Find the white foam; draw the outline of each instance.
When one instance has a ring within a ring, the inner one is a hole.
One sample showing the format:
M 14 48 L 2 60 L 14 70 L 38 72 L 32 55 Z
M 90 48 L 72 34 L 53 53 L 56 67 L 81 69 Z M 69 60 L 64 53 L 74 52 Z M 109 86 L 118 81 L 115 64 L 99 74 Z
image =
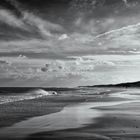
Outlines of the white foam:
M 37 89 L 35 90 L 30 91 L 27 93 L 25 93 L 21 95 L 14 95 L 10 96 L 12 95 L 6 96 L 4 95 L 0 96 L 0 104 L 5 104 L 6 103 L 19 101 L 28 100 L 39 98 L 45 96 L 57 95 L 57 92 L 53 91 L 46 91 L 42 89 Z

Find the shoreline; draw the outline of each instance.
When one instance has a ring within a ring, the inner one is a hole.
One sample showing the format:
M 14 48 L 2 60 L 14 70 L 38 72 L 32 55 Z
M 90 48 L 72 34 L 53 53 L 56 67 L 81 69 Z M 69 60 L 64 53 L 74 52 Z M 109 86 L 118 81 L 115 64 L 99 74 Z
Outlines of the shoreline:
M 97 102 L 95 101 L 102 102 L 103 99 L 105 102 L 119 100 L 125 100 L 118 97 L 109 97 L 110 91 L 106 90 L 108 91 L 101 92 L 101 95 L 97 94 L 88 95 L 73 93 L 68 93 L 64 91 L 61 93 L 55 96 L 46 96 L 39 98 L 27 100 L 12 102 L 7 103 L 3 104 L 0 104 L 0 128 L 11 126 L 18 122 L 26 120 L 30 118 L 40 116 L 49 114 L 61 111 L 64 107 L 71 104 L 75 104 L 85 102 Z M 115 93 L 121 91 L 117 89 L 114 90 L 113 88 L 112 93 Z
M 56 140 L 57 138 L 63 140 L 67 139 L 68 140 L 93 140 L 139 140 L 140 138 L 140 133 L 139 135 L 140 127 L 140 117 L 139 119 L 140 112 L 138 112 L 140 104 L 140 102 L 137 102 L 133 103 L 129 103 L 123 104 L 123 108 L 122 109 L 122 105 L 110 106 L 96 108 L 105 112 L 103 116 L 96 118 L 96 124 L 95 121 L 92 121 L 92 123 L 87 125 L 87 126 L 79 128 L 62 130 L 46 132 L 36 133 L 29 136 L 28 136 L 26 140 L 33 140 L 34 138 L 38 138 L 41 140 L 47 139 L 48 140 Z M 137 111 L 134 116 L 130 113 Z M 128 109 L 127 106 L 131 106 L 132 107 Z M 135 111 L 134 109 L 135 107 Z
M 107 102 L 103 102 L 97 103 L 99 102 L 79 103 L 80 104 L 66 106 L 64 109 L 57 113 L 51 113 L 53 114 L 37 117 L 36 117 L 26 120 L 28 121 L 23 121 L 12 126 L 4 129 L 1 129 L 0 135 L 6 135 L 6 134 L 12 138 L 14 138 L 15 134 L 17 135 L 15 136 L 21 139 L 25 138 L 29 135 L 45 131 L 49 132 L 54 131 L 58 131 L 70 129 L 79 129 L 89 125 L 93 124 L 93 125 L 97 123 L 98 118 L 100 118 L 104 117 L 104 113 L 96 109 L 101 107 L 105 108 L 108 107 L 113 108 L 113 106 L 115 106 L 132 103 L 136 102 L 140 102 L 139 101 L 135 101 L 131 100 L 133 101 L 125 101 Z M 71 113 L 78 109 L 78 114 L 77 115 Z M 85 112 L 86 110 L 87 114 L 84 116 L 83 112 Z M 82 109 L 80 112 L 79 109 L 83 108 Z M 77 118 L 76 120 L 75 121 L 75 117 Z M 65 119 L 66 117 L 66 121 L 65 123 Z M 77 116 L 78 117 L 80 118 L 78 119 Z M 82 111 L 82 115 L 81 113 Z M 77 123 L 78 120 L 78 124 Z
M 45 115 L 55 113 L 60 111 L 66 106 L 69 104 L 74 103 L 80 102 L 84 102 L 86 100 L 83 98 L 69 97 L 69 99 L 65 100 L 61 95 L 59 96 L 50 96 L 38 98 L 30 100 L 19 101 L 10 103 L 2 104 L 0 106 L 0 129 L 3 128 L 11 126 L 18 122 L 26 120 L 30 118 Z
M 82 115 L 78 114 L 77 115 L 80 119 L 84 115 L 88 115 L 92 114 L 89 117 L 89 121 L 82 120 L 81 121 L 82 126 L 81 124 L 77 129 L 74 125 L 74 127 L 69 127 L 69 125 L 67 127 L 63 128 L 61 128 L 65 130 L 50 129 L 50 131 L 48 132 L 42 132 L 48 130 L 44 129 L 43 129 L 39 131 L 34 129 L 30 134 L 30 132 L 26 135 L 28 140 L 29 139 L 30 139 L 38 137 L 42 138 L 42 136 L 48 139 L 50 134 L 54 136 L 55 135 L 61 135 L 61 133 L 65 136 L 69 139 L 68 134 L 72 133 L 73 135 L 72 140 L 76 137 L 79 138 L 82 134 L 84 139 L 86 136 L 94 138 L 95 137 L 99 139 L 100 139 L 101 136 L 103 138 L 101 140 L 107 139 L 108 140 L 108 136 L 107 135 L 103 135 L 99 132 L 104 132 L 107 134 L 107 130 L 106 133 L 105 130 L 108 128 L 104 128 L 101 124 L 106 126 L 106 122 L 110 122 L 113 120 L 109 116 L 111 113 L 108 114 L 109 109 L 109 108 L 113 110 L 116 106 L 119 106 L 118 103 L 123 103 L 128 104 L 131 102 L 137 102 L 136 99 L 131 100 L 126 98 L 120 98 L 115 95 L 117 91 L 113 92 L 113 90 L 110 95 L 110 91 L 109 90 L 109 94 L 93 95 L 87 95 L 67 94 L 63 95 L 53 96 L 37 99 L 32 100 L 24 102 L 25 108 L 30 109 L 33 111 L 28 110 L 29 114 L 27 115 L 33 115 L 26 118 L 23 115 L 18 122 L 16 119 L 13 123 L 10 119 L 10 121 L 14 124 L 10 127 L 5 127 L 0 129 L 1 134 L 2 130 L 6 130 L 15 126 L 18 124 L 21 124 L 17 127 L 21 127 L 21 129 L 23 125 L 27 131 L 33 129 L 28 126 L 22 124 L 23 122 L 28 125 L 28 121 L 32 120 L 36 118 L 40 118 L 40 120 L 35 121 L 31 122 L 31 127 L 33 124 L 33 127 L 40 125 L 41 126 L 38 127 L 43 128 L 41 124 L 35 122 L 39 122 L 45 125 L 47 119 L 45 117 L 51 116 L 52 120 L 50 121 L 51 125 L 56 120 L 52 118 L 55 114 L 60 114 L 64 111 L 65 112 L 68 112 L 68 116 L 69 116 L 69 112 L 72 116 L 69 118 L 73 118 L 73 112 L 76 113 L 75 111 L 77 110 L 78 111 L 84 107 L 80 106 L 79 107 L 75 110 L 70 113 L 70 111 L 71 110 L 65 111 L 65 108 L 70 108 L 71 105 L 72 107 L 84 104 L 88 104 L 88 105 L 85 109 L 85 111 L 81 111 L 81 112 L 85 114 Z M 21 139 L 23 138 L 22 134 L 23 129 L 17 130 L 22 133 L 20 134 L 17 137 L 16 133 L 13 133 L 16 130 L 16 126 L 14 130 L 14 129 L 9 130 L 10 133 L 15 135 L 13 139 L 17 138 L 17 140 Z M 3 135 L 0 135 L 0 139 L 1 138 L 8 140 L 8 136 L 6 131 L 5 132 L 5 136 L 7 136 L 7 137 L 2 137 Z M 61 126 L 64 126 L 68 124 L 73 125 L 72 124 L 71 121 L 67 122 L 68 121 L 66 116 L 66 123 L 67 124 Z M 23 110 L 23 106 L 22 102 L 15 102 L 19 104 L 22 108 Z M 127 95 L 123 92 L 118 91 L 118 92 L 126 95 L 122 97 L 127 97 Z M 121 111 L 120 110 L 116 110 L 115 115 L 118 116 L 117 112 Z M 61 120 L 59 124 L 58 125 L 58 129 L 61 125 Z M 45 122 L 41 121 L 44 116 L 44 118 Z M 105 104 L 111 104 L 110 106 L 106 106 Z M 25 112 L 21 112 L 26 116 Z M 60 140 L 64 138 L 60 136 Z M 36 114 L 31 114 L 35 111 Z M 132 105 L 136 103 L 131 103 L 133 104 L 129 106 L 134 106 Z M 98 116 L 99 115 L 97 114 L 101 112 L 102 113 Z M 88 112 L 88 110 L 92 111 L 92 112 Z M 98 111 L 95 114 L 94 111 Z M 112 123 L 113 125 L 114 120 L 114 118 Z M 56 128 L 55 124 L 53 127 Z M 135 94 L 133 94 L 137 96 L 139 95 Z M 90 102 L 92 104 L 89 106 Z M 101 123 L 102 121 L 100 120 L 105 120 Z M 55 140 L 57 138 L 55 137 L 54 137 Z M 130 94 L 128 91 L 128 95 Z M 122 105 L 120 106 L 124 106 L 126 105 Z M 34 107 L 32 109 L 30 107 Z M 63 134 L 63 132 L 67 132 L 65 133 Z M 38 114 L 41 113 L 41 115 Z M 58 119 L 57 122 L 59 122 Z M 35 106 L 38 105 L 40 106 Z M 97 116 L 94 115 L 96 114 Z M 117 129 L 116 132 L 118 131 Z

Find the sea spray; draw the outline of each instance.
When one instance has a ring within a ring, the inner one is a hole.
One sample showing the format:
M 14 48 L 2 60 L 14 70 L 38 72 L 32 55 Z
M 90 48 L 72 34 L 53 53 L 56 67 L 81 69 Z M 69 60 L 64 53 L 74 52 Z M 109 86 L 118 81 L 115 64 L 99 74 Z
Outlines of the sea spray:
M 6 95 L 1 95 L 0 98 L 0 104 L 5 104 L 6 103 L 19 101 L 28 100 L 34 99 L 46 96 L 57 95 L 57 92 L 53 91 L 47 91 L 43 89 L 34 89 L 36 90 L 31 90 L 26 93 L 25 93 L 18 95 L 8 95 L 4 96 Z

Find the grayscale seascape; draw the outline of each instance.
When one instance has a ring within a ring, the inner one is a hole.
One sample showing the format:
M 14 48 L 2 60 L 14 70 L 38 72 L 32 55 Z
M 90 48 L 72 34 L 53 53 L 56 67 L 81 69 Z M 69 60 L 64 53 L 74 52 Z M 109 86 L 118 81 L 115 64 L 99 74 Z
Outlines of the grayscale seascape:
M 140 0 L 0 0 L 0 140 L 140 140 Z

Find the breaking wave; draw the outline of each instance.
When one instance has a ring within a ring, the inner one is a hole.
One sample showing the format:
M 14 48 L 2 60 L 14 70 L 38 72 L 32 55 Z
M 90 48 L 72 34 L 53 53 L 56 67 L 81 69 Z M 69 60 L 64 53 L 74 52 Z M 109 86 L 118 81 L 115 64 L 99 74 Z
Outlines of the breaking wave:
M 6 95 L 1 95 L 0 98 L 0 104 L 5 104 L 6 103 L 20 101 L 25 100 L 29 100 L 39 98 L 45 96 L 57 95 L 58 94 L 54 91 L 47 91 L 43 89 L 34 89 L 36 90 L 31 90 L 27 92 L 20 95 L 8 95 L 4 96 Z

